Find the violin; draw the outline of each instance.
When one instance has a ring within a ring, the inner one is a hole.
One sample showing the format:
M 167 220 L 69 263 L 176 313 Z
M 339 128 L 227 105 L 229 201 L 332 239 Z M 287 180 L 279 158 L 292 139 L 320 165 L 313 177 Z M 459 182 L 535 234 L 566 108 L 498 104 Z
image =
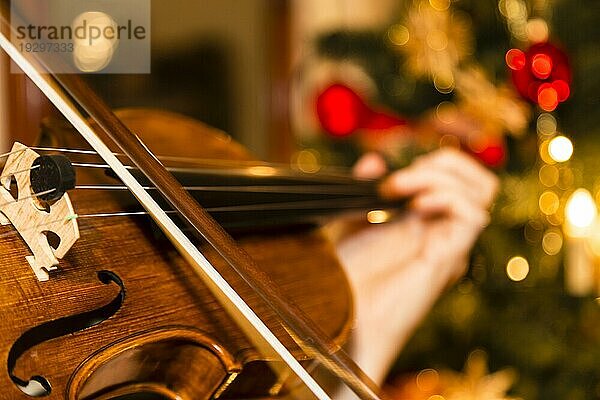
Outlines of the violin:
M 3 375 L 4 396 L 12 391 L 10 398 L 23 398 L 20 388 L 35 387 L 53 397 L 70 399 L 113 398 L 130 394 L 150 394 L 164 398 L 254 398 L 276 394 L 277 387 L 285 387 L 266 365 L 270 360 L 263 358 L 219 306 L 201 280 L 186 267 L 186 263 L 164 237 L 159 237 L 146 215 L 131 208 L 134 199 L 127 191 L 119 190 L 118 181 L 98 167 L 98 156 L 75 151 L 82 148 L 72 129 L 62 124 L 45 124 L 36 150 L 45 154 L 60 154 L 61 146 L 68 146 L 70 162 L 76 166 L 77 184 L 68 193 L 81 235 L 44 282 L 40 282 L 27 263 L 28 250 L 11 224 L 2 228 L 0 250 L 5 256 L 6 275 L 0 283 L 3 304 L 1 329 L 2 349 L 8 360 L 8 376 Z M 268 225 L 257 234 L 245 228 L 240 234 L 239 217 L 228 219 L 225 210 L 221 219 L 234 225 L 238 242 L 258 263 L 291 301 L 302 306 L 303 310 L 334 342 L 343 343 L 347 339 L 352 321 L 352 302 L 350 288 L 331 246 L 317 229 L 306 226 L 273 234 L 273 225 Z M 250 170 L 248 174 L 265 165 L 251 163 L 249 154 L 227 136 L 192 120 L 165 111 L 128 110 L 116 113 L 152 150 L 171 137 L 185 145 L 191 138 L 204 145 L 195 147 L 199 162 L 218 164 L 216 156 L 229 160 L 220 169 L 228 179 L 208 194 L 221 194 L 220 187 L 232 188 L 231 160 L 239 160 L 236 170 Z M 256 312 L 265 318 L 278 338 L 286 336 L 274 313 L 264 306 Z M 315 188 L 322 199 L 324 185 L 337 187 L 333 197 L 349 184 L 330 177 L 334 184 L 319 176 Z M 268 210 L 269 205 L 293 204 L 275 198 L 265 202 L 258 215 L 264 221 L 272 211 L 276 219 L 281 209 Z M 297 174 L 284 185 L 280 179 L 269 184 L 274 189 L 296 189 L 301 176 Z M 290 338 L 285 343 L 299 360 L 307 360 Z M 261 184 L 246 187 L 265 190 L 265 172 L 259 169 L 257 177 Z M 208 259 L 219 259 L 207 244 L 200 245 Z M 204 169 L 196 168 L 199 179 L 205 180 Z M 308 214 L 304 204 L 297 204 L 305 218 Z M 257 221 L 252 212 L 243 211 L 251 221 Z M 251 289 L 245 288 L 245 298 L 252 300 Z M 217 196 L 212 202 L 227 200 L 226 196 Z M 323 213 L 322 209 L 312 207 L 311 212 Z M 227 276 L 228 281 L 236 282 L 236 276 Z M 305 192 L 310 190 L 305 182 L 301 187 Z M 18 158 L 20 153 L 13 153 L 9 157 Z M 20 165 L 16 171 L 28 168 Z
M 0 44 L 65 117 L 68 123 L 45 123 L 38 142 L 31 148 L 17 142 L 6 155 L 1 184 L 0 252 L 3 256 L 4 275 L 0 281 L 0 349 L 7 368 L 0 376 L 1 399 L 44 397 L 52 399 L 227 399 L 281 397 L 304 385 L 315 398 L 326 399 L 330 397 L 309 372 L 317 364 L 349 386 L 361 399 L 380 399 L 379 391 L 342 350 L 352 324 L 352 294 L 332 247 L 314 222 L 339 211 L 362 211 L 399 206 L 380 199 L 377 182 L 359 181 L 341 173 L 309 174 L 254 160 L 244 148 L 225 135 L 188 118 L 163 111 L 133 109 L 114 113 L 76 76 L 43 75 L 0 34 Z

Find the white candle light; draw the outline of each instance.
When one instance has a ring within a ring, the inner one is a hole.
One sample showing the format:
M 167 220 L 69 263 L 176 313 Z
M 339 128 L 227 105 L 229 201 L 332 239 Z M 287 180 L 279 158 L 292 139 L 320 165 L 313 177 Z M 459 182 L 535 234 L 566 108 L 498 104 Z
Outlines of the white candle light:
M 591 229 L 597 217 L 597 209 L 592 196 L 586 189 L 578 189 L 570 196 L 565 207 L 566 233 L 567 238 L 566 243 L 565 274 L 566 286 L 568 292 L 573 295 L 578 296 L 584 296 L 589 294 L 593 291 L 595 282 L 595 272 L 593 258 L 586 245 L 586 238 L 590 237 Z

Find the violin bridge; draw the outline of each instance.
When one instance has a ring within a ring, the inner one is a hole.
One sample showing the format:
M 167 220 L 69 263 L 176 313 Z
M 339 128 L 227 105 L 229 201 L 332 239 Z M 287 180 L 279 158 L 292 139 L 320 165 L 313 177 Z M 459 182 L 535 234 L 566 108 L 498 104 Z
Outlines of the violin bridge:
M 59 262 L 57 258 L 63 258 L 79 237 L 79 232 L 76 218 L 68 218 L 75 214 L 69 197 L 66 193 L 59 199 L 49 206 L 42 204 L 33 191 L 30 180 L 30 172 L 33 163 L 40 155 L 17 141 L 13 146 L 0 176 L 0 225 L 12 224 L 29 248 L 33 255 L 25 257 L 39 281 L 47 281 L 49 277 L 49 271 L 57 270 Z M 59 237 L 60 242 L 55 248 L 50 245 L 47 234 L 51 232 Z M 11 193 L 11 184 L 13 177 L 16 182 L 18 191 L 16 199 Z

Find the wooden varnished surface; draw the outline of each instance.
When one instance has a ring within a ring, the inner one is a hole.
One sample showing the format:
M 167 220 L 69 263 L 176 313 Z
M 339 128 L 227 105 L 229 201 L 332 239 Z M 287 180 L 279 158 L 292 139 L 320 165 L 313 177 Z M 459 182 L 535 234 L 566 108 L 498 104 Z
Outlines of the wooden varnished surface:
M 215 383 L 226 379 L 227 373 L 242 370 L 238 379 L 245 379 L 243 365 L 261 358 L 229 317 L 220 307 L 187 264 L 164 238 L 156 235 L 148 217 L 79 218 L 81 238 L 60 263 L 58 272 L 54 273 L 48 282 L 39 283 L 24 258 L 30 253 L 12 226 L 0 227 L 0 251 L 3 271 L 0 281 L 0 348 L 4 371 L 0 375 L 0 399 L 24 399 L 31 398 L 17 389 L 7 373 L 6 362 L 12 344 L 27 330 L 46 322 L 100 308 L 113 300 L 121 289 L 115 284 L 105 284 L 99 281 L 97 274 L 101 270 L 111 271 L 121 279 L 125 288 L 125 300 L 118 312 L 107 320 L 89 328 L 43 342 L 24 353 L 17 361 L 13 374 L 24 379 L 37 374 L 46 377 L 53 387 L 49 399 L 65 399 L 74 373 L 85 366 L 84 361 L 117 352 L 117 344 L 151 332 L 171 332 L 174 341 L 189 349 L 180 353 L 198 355 L 163 363 L 174 370 L 169 372 L 183 374 L 185 369 L 193 368 L 195 359 L 204 360 L 214 375 L 208 381 L 206 390 L 214 390 Z M 276 236 L 254 236 L 240 239 L 241 245 L 278 286 L 287 297 L 302 308 L 321 329 L 338 342 L 346 339 L 351 317 L 351 301 L 349 287 L 331 247 L 318 231 L 281 233 Z M 214 158 L 214 154 L 232 154 L 236 157 L 248 157 L 239 146 L 222 135 L 212 135 L 208 129 L 187 120 L 185 140 L 198 151 L 195 156 Z M 124 204 L 119 198 L 128 194 L 100 191 L 73 191 L 70 195 L 76 212 L 83 215 L 99 212 L 121 211 Z M 153 127 L 163 132 L 165 126 L 172 126 L 173 132 L 177 131 L 176 116 L 165 113 L 149 115 L 140 110 L 123 114 L 134 131 L 151 139 Z M 281 340 L 301 358 L 296 346 L 282 328 L 274 314 L 257 300 L 247 286 L 234 277 L 226 276 Z M 78 180 L 90 183 L 108 179 L 97 171 L 80 173 Z M 202 245 L 205 255 L 218 267 L 223 261 L 211 250 Z M 164 338 L 155 349 L 165 350 L 173 347 L 173 342 Z M 206 347 L 198 337 L 212 339 L 220 351 Z M 158 138 L 154 146 L 169 136 L 154 135 Z M 180 395 L 195 398 L 183 389 Z

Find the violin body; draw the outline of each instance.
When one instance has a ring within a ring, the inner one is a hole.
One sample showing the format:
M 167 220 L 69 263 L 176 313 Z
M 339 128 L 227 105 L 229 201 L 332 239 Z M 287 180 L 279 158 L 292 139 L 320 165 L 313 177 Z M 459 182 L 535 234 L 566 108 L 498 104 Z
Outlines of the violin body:
M 276 396 L 295 386 L 292 378 L 282 381 L 273 373 L 269 364 L 278 362 L 263 357 L 166 238 L 157 234 L 148 216 L 112 216 L 104 218 L 78 218 L 80 238 L 60 262 L 58 270 L 51 273 L 49 281 L 39 282 L 24 258 L 31 253 L 12 224 L 0 227 L 0 250 L 3 272 L 0 281 L 0 350 L 5 367 L 0 376 L 0 399 L 31 399 L 18 386 L 27 386 L 51 399 L 170 399 L 251 398 Z M 274 235 L 267 232 L 236 237 L 240 244 L 279 287 L 285 296 L 300 307 L 334 342 L 341 344 L 348 338 L 352 316 L 351 290 L 331 245 L 317 228 L 280 230 Z M 225 135 L 190 119 L 161 111 L 129 110 L 116 113 L 132 131 L 139 135 L 155 154 L 201 158 L 251 161 L 252 157 L 238 144 Z M 80 215 L 119 212 L 133 198 L 129 192 L 105 191 L 84 191 L 78 189 L 68 192 L 75 212 Z M 224 276 L 297 359 L 310 363 L 284 329 L 273 311 L 258 300 L 250 287 L 236 276 Z M 45 124 L 39 145 L 82 149 L 83 144 L 77 133 L 66 125 Z M 116 183 L 101 170 L 78 168 L 77 183 Z M 199 241 L 202 252 L 218 270 L 224 262 L 213 249 Z M 91 156 L 73 155 L 74 160 L 89 161 Z

